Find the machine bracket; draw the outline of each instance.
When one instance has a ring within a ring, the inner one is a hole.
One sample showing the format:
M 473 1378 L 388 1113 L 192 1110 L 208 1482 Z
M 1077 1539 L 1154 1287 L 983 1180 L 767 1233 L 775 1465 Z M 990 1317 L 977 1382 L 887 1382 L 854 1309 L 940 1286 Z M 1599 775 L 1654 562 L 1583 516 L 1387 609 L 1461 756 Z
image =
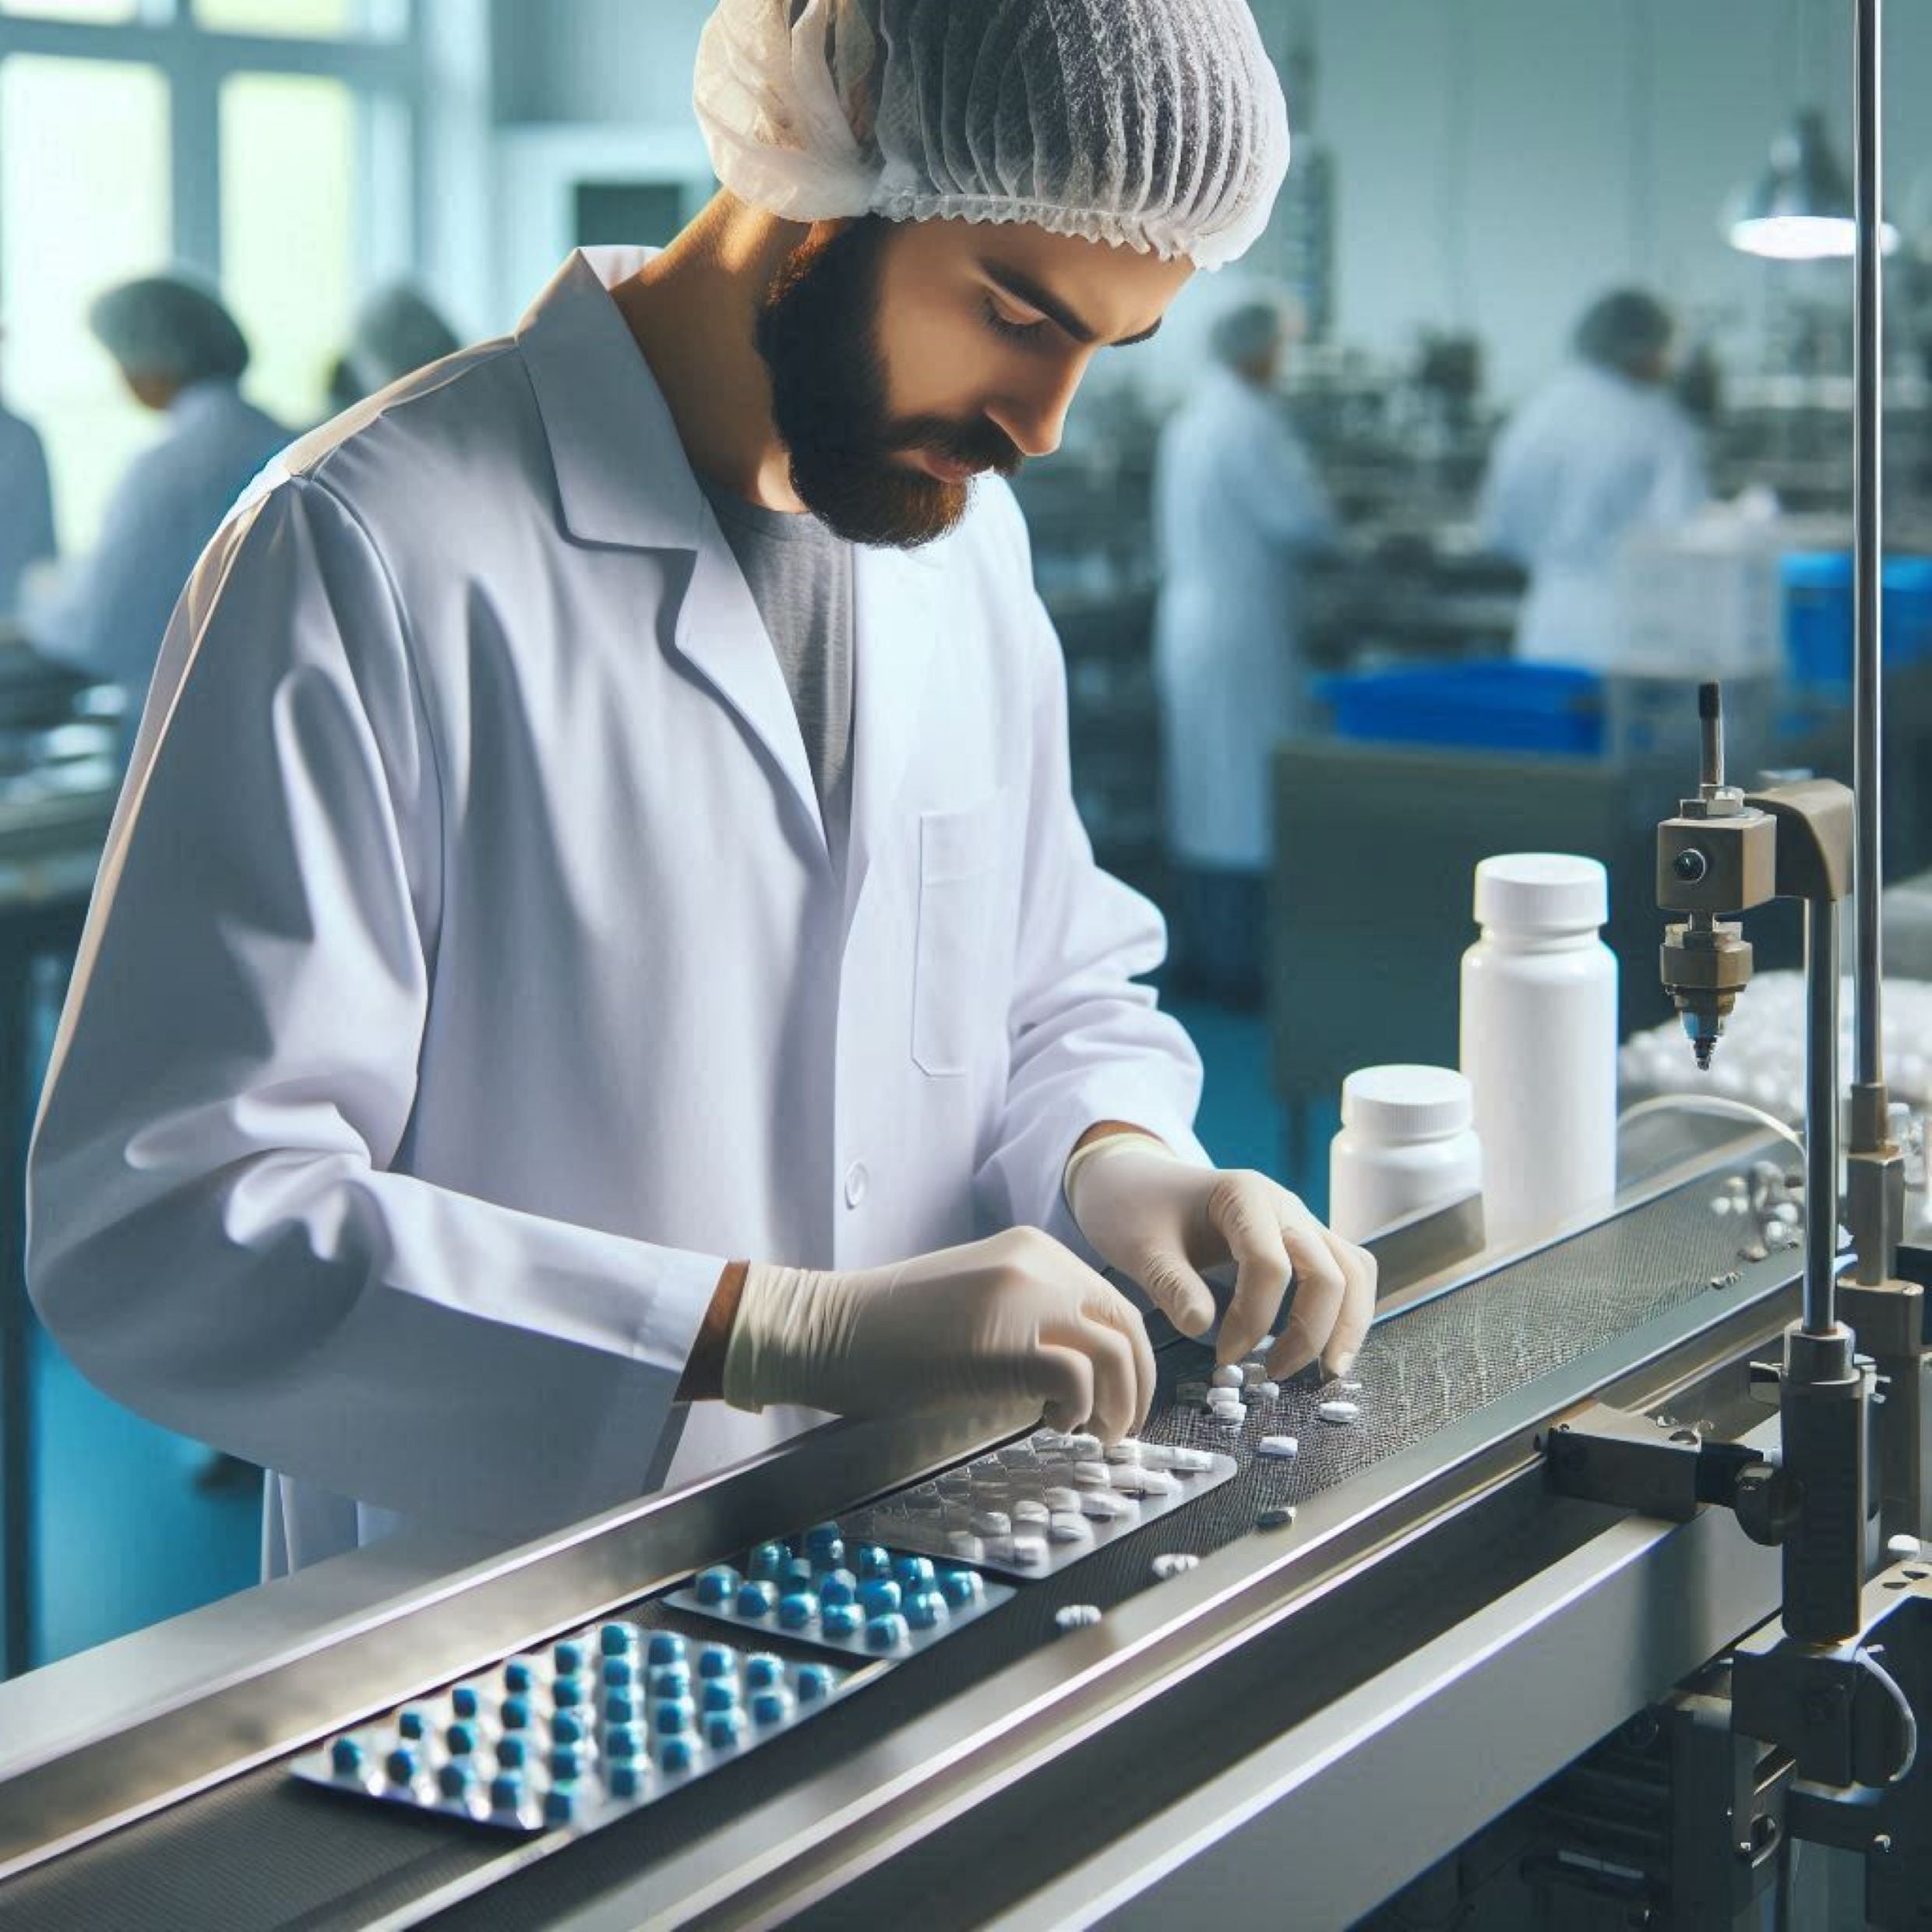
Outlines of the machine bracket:
M 1779 1541 L 1791 1518 L 1796 1500 L 1789 1481 L 1760 1451 L 1743 1444 L 1710 1440 L 1696 1429 L 1595 1403 L 1554 1427 L 1542 1443 L 1553 1485 L 1561 1493 L 1581 1500 L 1609 1504 L 1664 1520 L 1687 1521 L 1706 1504 L 1731 1508 L 1752 1540 L 1770 1546 Z

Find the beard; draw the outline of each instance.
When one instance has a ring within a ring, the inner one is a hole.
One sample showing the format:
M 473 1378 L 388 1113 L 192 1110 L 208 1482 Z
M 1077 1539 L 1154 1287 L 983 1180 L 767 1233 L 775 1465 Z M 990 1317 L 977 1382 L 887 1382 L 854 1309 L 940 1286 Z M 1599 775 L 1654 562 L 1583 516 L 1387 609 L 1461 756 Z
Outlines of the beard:
M 987 418 L 963 425 L 933 416 L 891 421 L 877 323 L 882 260 L 893 224 L 876 216 L 860 218 L 825 239 L 805 243 L 788 256 L 758 311 L 754 340 L 770 376 L 774 424 L 788 453 L 791 486 L 806 507 L 841 538 L 860 544 L 912 549 L 945 535 L 957 525 L 970 502 L 971 481 L 947 481 L 910 468 L 894 458 L 919 450 L 964 466 L 1014 475 L 1023 461 L 1013 441 Z

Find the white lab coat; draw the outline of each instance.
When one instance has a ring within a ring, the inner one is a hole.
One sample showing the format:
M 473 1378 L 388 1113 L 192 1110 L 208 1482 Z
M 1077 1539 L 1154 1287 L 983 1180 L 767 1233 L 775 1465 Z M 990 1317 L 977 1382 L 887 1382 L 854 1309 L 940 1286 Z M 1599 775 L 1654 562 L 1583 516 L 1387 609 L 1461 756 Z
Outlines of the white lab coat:
M 247 485 L 290 440 L 290 432 L 243 398 L 232 381 L 210 379 L 185 387 L 167 407 L 164 434 L 133 460 L 111 497 L 97 545 L 44 610 L 32 612 L 27 622 L 36 646 L 44 652 L 125 688 L 132 711 L 146 692 L 171 611 L 205 546 Z
M 55 554 L 55 522 L 48 468 L 41 440 L 30 423 L 0 407 L 0 620 L 14 618 L 19 608 L 21 580 L 28 567 Z
M 1479 514 L 1485 543 L 1526 566 L 1532 575 L 1518 619 L 1516 654 L 1525 660 L 1613 669 L 1622 645 L 1615 576 L 1619 545 L 1633 530 L 1687 522 L 1708 493 L 1698 429 L 1669 393 L 1591 364 L 1570 364 L 1514 416 L 1497 443 L 1485 482 Z
M 1333 512 L 1313 467 L 1274 397 L 1230 371 L 1216 366 L 1162 433 L 1155 479 L 1156 534 L 1164 574 L 1155 620 L 1155 666 L 1163 717 L 1169 851 L 1187 864 L 1253 870 L 1265 869 L 1271 848 L 1268 763 L 1276 744 L 1300 726 L 1305 679 L 1297 654 L 1303 555 L 1334 541 Z
M 776 655 L 647 369 L 606 290 L 644 258 L 602 249 L 573 255 L 515 334 L 418 373 L 305 438 L 252 490 L 206 552 L 168 633 L 63 1016 L 30 1166 L 30 1284 L 44 1320 L 86 1374 L 147 1416 L 287 1473 L 270 1486 L 271 1571 L 365 1541 L 400 1516 L 524 1535 L 635 1497 L 662 1472 L 676 1384 L 726 1258 L 864 1266 L 1030 1222 L 1078 1243 L 1059 1193 L 1065 1158 L 1095 1120 L 1140 1121 L 1193 1157 L 1198 1057 L 1136 978 L 1162 955 L 1158 913 L 1095 866 L 1070 793 L 1063 662 L 1031 581 L 1026 532 L 1010 491 L 986 485 L 957 533 L 921 552 L 857 555 L 855 799 L 845 875 L 831 866 L 807 759 Z M 806 1418 L 704 1408 L 684 1437 L 675 1477 L 751 1452 Z

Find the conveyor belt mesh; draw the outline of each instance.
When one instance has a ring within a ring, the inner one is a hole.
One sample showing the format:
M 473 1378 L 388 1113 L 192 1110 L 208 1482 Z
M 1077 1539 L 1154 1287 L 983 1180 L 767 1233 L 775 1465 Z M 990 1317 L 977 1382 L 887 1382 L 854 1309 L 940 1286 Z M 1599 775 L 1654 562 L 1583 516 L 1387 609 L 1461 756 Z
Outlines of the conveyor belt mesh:
M 1351 1377 L 1361 1382 L 1359 1423 L 1335 1427 L 1315 1416 L 1325 1391 L 1311 1381 L 1286 1390 L 1279 1405 L 1252 1404 L 1241 1438 L 1248 1449 L 1261 1433 L 1298 1435 L 1302 1454 L 1292 1463 L 1257 1461 L 1222 1488 L 1059 1575 L 1023 1588 L 1015 1601 L 756 1755 L 453 1910 L 447 1923 L 480 1928 L 530 1927 L 861 1747 L 881 1732 L 978 1683 L 1052 1636 L 1054 1610 L 1070 1602 L 1115 1602 L 1151 1585 L 1150 1559 L 1162 1549 L 1208 1550 L 1252 1531 L 1262 1506 L 1306 1500 L 1699 1296 L 1737 1262 L 1740 1222 L 1712 1214 L 1710 1179 L 1377 1327 Z M 278 1765 L 249 1775 L 0 1888 L 0 1920 L 44 1932 L 93 1932 L 122 1924 L 150 1932 L 322 1932 L 366 1924 L 506 1855 L 495 1836 L 298 1786 Z M 1200 1410 L 1162 1401 L 1147 1437 L 1226 1451 L 1236 1438 L 1211 1426 Z M 1197 1345 L 1176 1341 L 1159 1352 L 1163 1391 L 1205 1373 L 1211 1357 Z M 1747 1296 L 1789 1279 L 1794 1263 L 1775 1256 L 1719 1295 Z M 701 1627 L 647 1605 L 634 1613 L 643 1624 Z

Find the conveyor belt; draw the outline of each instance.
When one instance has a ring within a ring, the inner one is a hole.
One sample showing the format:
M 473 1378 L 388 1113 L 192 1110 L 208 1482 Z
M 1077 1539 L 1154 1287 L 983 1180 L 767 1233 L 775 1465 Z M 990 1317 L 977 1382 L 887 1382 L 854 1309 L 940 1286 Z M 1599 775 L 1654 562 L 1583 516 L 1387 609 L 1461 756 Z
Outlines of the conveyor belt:
M 1738 1222 L 1712 1214 L 1709 1176 L 1572 1240 L 1377 1326 L 1356 1367 L 1362 1420 L 1338 1428 L 1314 1415 L 1324 1391 L 1312 1380 L 1286 1390 L 1279 1405 L 1250 1404 L 1244 1447 L 1264 1432 L 1298 1434 L 1303 1452 L 1292 1464 L 1259 1461 L 1193 1506 L 1021 1591 L 1016 1600 L 749 1759 L 545 1861 L 501 1899 L 487 1892 L 456 1908 L 448 1922 L 468 1927 L 528 1926 L 746 1809 L 849 1757 L 885 1730 L 982 1681 L 1053 1635 L 1053 1613 L 1068 1602 L 1109 1605 L 1153 1584 L 1149 1563 L 1162 1549 L 1207 1551 L 1253 1531 L 1257 1511 L 1271 1501 L 1302 1502 L 1698 1296 L 1750 1297 L 1789 1280 L 1789 1259 L 1740 1265 Z M 256 1932 L 269 1927 L 319 1932 L 368 1925 L 488 1866 L 507 1874 L 534 1854 L 482 1831 L 368 1805 L 294 1784 L 279 1763 L 249 1774 L 15 1880 L 0 1891 L 0 1917 L 40 1932 L 97 1932 L 103 1925 L 138 1925 L 153 1932 Z M 1149 1439 L 1228 1450 L 1231 1436 L 1165 1400 L 1146 1433 Z M 1158 1355 L 1164 1397 L 1177 1381 L 1204 1376 L 1211 1358 L 1197 1345 L 1173 1340 Z M 701 1631 L 699 1623 L 643 1604 L 629 1613 L 643 1624 Z M 1711 1279 L 1737 1267 L 1737 1285 L 1713 1291 Z

